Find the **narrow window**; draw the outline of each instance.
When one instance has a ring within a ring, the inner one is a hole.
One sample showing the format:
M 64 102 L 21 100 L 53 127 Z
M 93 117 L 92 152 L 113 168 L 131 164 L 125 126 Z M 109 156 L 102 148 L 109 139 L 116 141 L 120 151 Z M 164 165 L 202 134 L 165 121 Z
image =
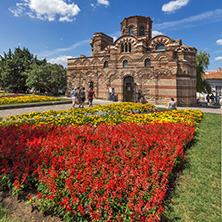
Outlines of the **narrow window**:
M 129 35 L 133 36 L 134 34 L 133 26 L 132 25 L 129 29 Z
M 144 36 L 144 27 L 142 26 L 140 26 L 139 31 L 139 36 Z
M 129 51 L 128 50 L 128 47 L 126 42 L 125 44 L 125 52 Z
M 131 43 L 129 43 L 129 52 L 131 52 Z
M 124 46 L 125 45 L 121 44 L 121 52 L 124 52 Z
M 128 67 L 128 62 L 129 61 L 125 60 L 123 62 L 123 67 Z
M 145 62 L 145 67 L 147 67 L 151 66 L 151 62 L 150 59 L 146 59 Z
M 161 51 L 165 50 L 165 48 L 164 44 L 158 44 L 156 47 L 156 51 Z
M 108 62 L 106 60 L 104 63 L 104 68 L 107 68 L 108 66 Z

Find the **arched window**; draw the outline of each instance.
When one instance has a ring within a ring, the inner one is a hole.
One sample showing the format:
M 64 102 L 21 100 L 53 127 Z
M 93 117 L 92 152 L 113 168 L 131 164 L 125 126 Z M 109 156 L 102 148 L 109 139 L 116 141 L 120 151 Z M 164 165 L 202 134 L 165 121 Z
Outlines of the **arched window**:
M 139 36 L 144 36 L 144 27 L 142 26 L 140 26 L 139 31 Z
M 108 66 L 108 62 L 106 60 L 104 63 L 104 68 L 107 68 Z
M 123 67 L 128 67 L 128 62 L 129 61 L 125 60 L 123 62 Z
M 130 42 L 128 46 L 129 52 L 131 52 L 131 44 Z
M 121 44 L 121 52 L 124 52 L 124 46 L 125 45 Z
M 126 42 L 125 44 L 125 52 L 129 51 L 128 50 L 128 47 Z
M 160 44 L 156 45 L 156 49 L 155 47 L 156 51 L 161 51 L 165 50 L 165 48 L 164 44 Z
M 150 59 L 146 59 L 145 62 L 145 67 L 147 67 L 151 66 L 151 62 Z
M 129 31 L 129 35 L 133 36 L 134 34 L 133 26 L 130 26 Z

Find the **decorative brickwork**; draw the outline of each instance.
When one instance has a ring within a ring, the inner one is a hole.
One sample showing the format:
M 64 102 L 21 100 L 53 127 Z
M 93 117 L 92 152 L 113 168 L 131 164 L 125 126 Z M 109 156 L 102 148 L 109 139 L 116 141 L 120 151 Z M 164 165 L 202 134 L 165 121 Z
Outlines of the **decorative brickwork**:
M 179 106 L 191 106 L 196 104 L 196 49 L 183 44 L 181 40 L 173 40 L 167 36 L 161 35 L 151 38 L 152 28 L 152 22 L 149 17 L 139 16 L 133 16 L 125 18 L 121 24 L 121 36 L 114 43 L 112 38 L 102 33 L 95 33 L 90 41 L 91 47 L 91 57 L 87 57 L 82 55 L 78 58 L 74 58 L 68 59 L 67 74 L 67 96 L 70 96 L 71 90 L 73 86 L 84 86 L 87 90 L 91 81 L 97 97 L 103 99 L 109 99 L 109 88 L 114 88 L 117 101 L 135 101 L 136 91 L 141 89 L 143 97 L 141 101 L 156 104 L 168 105 L 170 98 L 174 98 L 177 102 Z

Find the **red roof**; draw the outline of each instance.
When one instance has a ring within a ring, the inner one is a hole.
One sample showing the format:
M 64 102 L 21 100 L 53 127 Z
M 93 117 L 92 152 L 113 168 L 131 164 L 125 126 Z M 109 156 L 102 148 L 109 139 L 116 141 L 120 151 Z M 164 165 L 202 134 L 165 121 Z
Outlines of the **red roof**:
M 205 71 L 205 74 L 203 75 L 203 79 L 222 79 L 222 70 L 220 69 L 216 70 L 218 71 Z

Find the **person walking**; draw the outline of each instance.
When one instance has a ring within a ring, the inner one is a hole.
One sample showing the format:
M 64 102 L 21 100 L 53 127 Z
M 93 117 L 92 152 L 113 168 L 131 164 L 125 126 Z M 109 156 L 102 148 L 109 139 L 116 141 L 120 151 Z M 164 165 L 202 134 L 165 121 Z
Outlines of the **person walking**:
M 138 103 L 140 101 L 141 97 L 141 90 L 138 90 L 136 93 L 136 103 Z
M 80 105 L 81 103 L 80 91 L 80 87 L 77 87 L 77 102 L 76 103 Z
M 174 98 L 171 98 L 171 99 L 168 105 L 168 109 L 177 109 L 177 106 L 175 101 Z
M 76 87 L 73 87 L 73 89 L 71 93 L 72 97 L 72 108 L 75 108 L 75 105 L 77 101 L 77 94 L 78 92 Z
M 93 89 L 91 87 L 88 92 L 89 108 L 90 107 L 92 107 L 93 96 L 95 96 Z M 97 97 L 95 97 L 95 98 L 96 98 Z
M 210 97 L 208 93 L 206 97 L 207 103 L 211 102 L 210 101 Z
M 80 91 L 80 99 L 81 99 L 79 107 L 80 109 L 81 107 L 84 108 L 85 96 L 85 87 L 83 87 Z
M 220 106 L 220 96 L 218 95 L 216 95 L 216 105 L 219 106 Z
M 214 95 L 212 93 L 210 97 L 211 102 L 212 106 L 214 103 Z

